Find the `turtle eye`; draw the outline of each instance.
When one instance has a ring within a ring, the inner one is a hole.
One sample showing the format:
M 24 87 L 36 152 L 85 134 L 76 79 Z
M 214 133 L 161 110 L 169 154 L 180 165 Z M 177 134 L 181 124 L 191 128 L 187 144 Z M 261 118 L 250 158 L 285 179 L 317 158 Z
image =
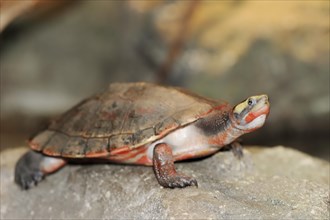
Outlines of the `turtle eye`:
M 255 100 L 251 98 L 249 98 L 247 103 L 248 103 L 249 106 L 252 106 L 254 104 Z

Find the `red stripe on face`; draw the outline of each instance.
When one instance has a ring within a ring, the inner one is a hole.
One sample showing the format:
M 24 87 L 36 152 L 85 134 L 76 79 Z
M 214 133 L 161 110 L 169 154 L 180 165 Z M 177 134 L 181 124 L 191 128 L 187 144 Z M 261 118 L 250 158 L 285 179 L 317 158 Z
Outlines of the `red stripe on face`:
M 263 114 L 266 114 L 266 116 L 269 112 L 269 106 L 265 106 L 263 107 L 258 110 L 254 112 L 250 112 L 245 118 L 245 122 L 248 123 L 249 123 L 255 119 L 256 118 Z
M 252 112 L 248 114 L 245 118 L 245 122 L 248 123 L 254 120 L 257 116 Z

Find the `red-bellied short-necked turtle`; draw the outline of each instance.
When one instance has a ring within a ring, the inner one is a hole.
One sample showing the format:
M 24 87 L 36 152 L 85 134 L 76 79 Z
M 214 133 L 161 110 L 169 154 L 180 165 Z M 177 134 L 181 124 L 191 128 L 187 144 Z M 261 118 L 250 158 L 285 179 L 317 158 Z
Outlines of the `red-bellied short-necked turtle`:
M 39 133 L 28 141 L 33 150 L 22 156 L 16 164 L 15 173 L 15 180 L 22 188 L 27 189 L 42 180 L 44 176 L 61 168 L 71 159 L 83 158 L 88 159 L 93 159 L 97 158 L 119 163 L 134 164 L 153 166 L 156 177 L 160 185 L 171 188 L 197 185 L 197 181 L 193 178 L 176 172 L 174 162 L 191 158 L 201 157 L 213 154 L 226 145 L 232 144 L 234 152 L 238 155 L 242 155 L 241 148 L 234 141 L 243 134 L 251 132 L 263 126 L 270 109 L 267 95 L 252 96 L 233 107 L 226 102 L 207 99 L 180 88 L 162 86 L 146 83 L 116 83 L 110 85 L 106 91 L 86 99 L 58 118 L 51 122 L 47 129 Z

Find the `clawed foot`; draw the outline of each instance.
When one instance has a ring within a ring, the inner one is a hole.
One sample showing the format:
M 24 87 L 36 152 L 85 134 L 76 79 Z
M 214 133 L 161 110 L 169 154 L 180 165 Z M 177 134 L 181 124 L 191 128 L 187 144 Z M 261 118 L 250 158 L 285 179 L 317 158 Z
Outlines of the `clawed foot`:
M 193 178 L 188 176 L 176 174 L 175 175 L 164 178 L 158 179 L 161 186 L 168 188 L 183 188 L 189 186 L 194 186 L 198 187 L 198 183 L 197 183 L 196 179 Z
M 30 151 L 21 157 L 17 163 L 15 169 L 15 182 L 19 185 L 20 185 L 22 189 L 28 189 L 36 185 L 43 179 L 44 175 L 44 174 L 40 169 L 40 162 L 43 158 L 41 154 L 36 153 L 32 151 Z
M 65 160 L 61 158 L 50 157 L 34 151 L 29 151 L 20 158 L 17 163 L 15 169 L 15 181 L 20 187 L 24 189 L 28 189 L 38 184 L 42 180 L 44 179 L 45 175 L 52 173 L 59 169 L 66 164 Z
M 189 186 L 198 186 L 197 182 L 194 178 L 187 176 L 186 175 L 177 173 L 174 164 L 174 158 L 172 152 L 172 150 L 170 146 L 164 143 L 160 143 L 162 144 L 157 144 L 154 149 L 154 154 L 153 161 L 154 171 L 157 179 L 160 185 L 167 188 L 183 188 Z
M 44 175 L 41 171 L 35 170 L 36 171 L 32 171 L 20 172 L 19 174 L 15 175 L 15 182 L 21 186 L 21 188 L 26 189 L 28 189 L 32 187 L 37 185 L 44 177 Z

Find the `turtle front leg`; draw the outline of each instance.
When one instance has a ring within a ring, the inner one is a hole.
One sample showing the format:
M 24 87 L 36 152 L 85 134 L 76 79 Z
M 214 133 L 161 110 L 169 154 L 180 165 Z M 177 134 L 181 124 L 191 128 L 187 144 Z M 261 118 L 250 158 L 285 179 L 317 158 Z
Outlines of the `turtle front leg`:
M 28 189 L 37 184 L 43 179 L 45 175 L 54 172 L 59 169 L 66 164 L 65 160 L 60 158 L 50 157 L 44 155 L 40 153 L 33 151 L 29 151 L 20 158 L 16 164 L 15 171 L 15 181 L 20 187 L 24 189 Z
M 232 149 L 232 151 L 235 157 L 239 159 L 240 159 L 244 156 L 243 152 L 243 148 L 241 144 L 237 141 L 234 142 L 230 144 L 230 145 Z
M 153 166 L 156 177 L 160 185 L 167 188 L 183 188 L 187 186 L 191 186 L 193 185 L 198 186 L 197 182 L 194 178 L 187 176 L 186 175 L 177 173 L 177 172 L 174 165 L 174 158 L 172 152 L 172 150 L 170 146 L 164 143 L 161 143 L 156 145 L 154 149 L 153 162 Z

